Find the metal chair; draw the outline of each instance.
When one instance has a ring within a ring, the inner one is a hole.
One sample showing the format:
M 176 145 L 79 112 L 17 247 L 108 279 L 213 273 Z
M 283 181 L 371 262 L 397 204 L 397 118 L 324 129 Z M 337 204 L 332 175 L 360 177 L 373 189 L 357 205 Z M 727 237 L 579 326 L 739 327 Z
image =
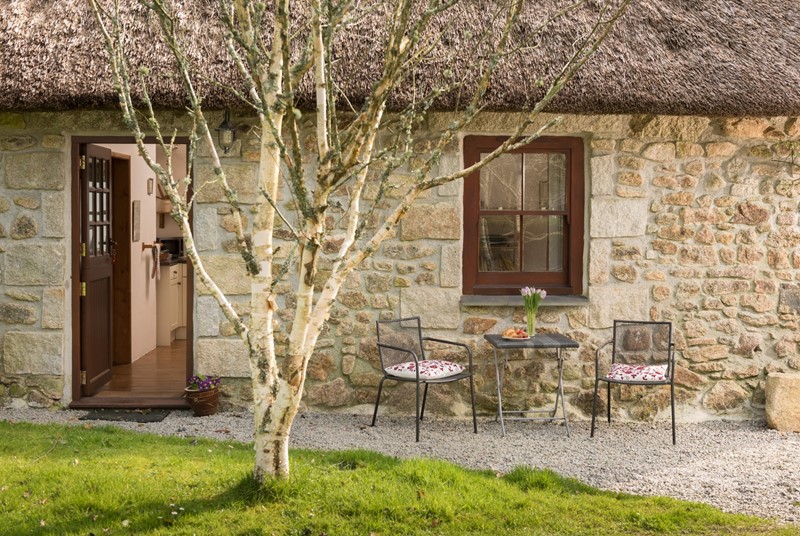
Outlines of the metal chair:
M 595 357 L 595 366 L 596 376 L 592 414 L 591 437 L 594 437 L 597 399 L 600 382 L 606 382 L 607 390 L 607 420 L 611 423 L 611 383 L 650 386 L 670 385 L 672 428 L 672 443 L 676 445 L 674 378 L 675 360 L 672 338 L 672 324 L 668 322 L 647 322 L 614 320 L 613 339 L 597 349 Z M 600 372 L 600 351 L 610 344 L 612 347 L 610 368 L 604 376 Z
M 377 344 L 383 376 L 380 381 L 371 427 L 375 425 L 380 398 L 384 381 L 388 379 L 400 382 L 413 382 L 416 386 L 416 442 L 419 442 L 420 421 L 424 418 L 425 405 L 429 385 L 445 383 L 468 379 L 470 384 L 472 414 L 474 433 L 477 433 L 477 427 L 471 350 L 465 344 L 422 336 L 420 317 L 410 317 L 401 319 L 376 322 L 378 340 Z M 468 358 L 468 368 L 450 361 L 426 359 L 424 342 L 431 342 L 460 347 L 466 351 Z M 423 383 L 425 387 L 420 406 L 420 387 Z

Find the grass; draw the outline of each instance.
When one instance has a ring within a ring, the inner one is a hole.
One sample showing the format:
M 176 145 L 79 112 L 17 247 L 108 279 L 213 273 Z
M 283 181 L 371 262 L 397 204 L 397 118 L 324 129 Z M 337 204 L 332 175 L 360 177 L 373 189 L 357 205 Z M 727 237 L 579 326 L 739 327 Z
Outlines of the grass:
M 650 498 L 600 491 L 552 472 L 518 468 L 503 477 L 488 471 L 471 471 L 443 461 L 398 459 L 366 451 L 331 452 L 292 450 L 292 479 L 259 488 L 251 478 L 252 446 L 231 442 L 169 438 L 128 432 L 111 427 L 71 426 L 0 422 L 0 534 L 228 534 L 279 535 L 516 534 L 797 534 L 797 527 L 780 527 L 759 518 L 727 514 L 707 506 L 665 498 Z

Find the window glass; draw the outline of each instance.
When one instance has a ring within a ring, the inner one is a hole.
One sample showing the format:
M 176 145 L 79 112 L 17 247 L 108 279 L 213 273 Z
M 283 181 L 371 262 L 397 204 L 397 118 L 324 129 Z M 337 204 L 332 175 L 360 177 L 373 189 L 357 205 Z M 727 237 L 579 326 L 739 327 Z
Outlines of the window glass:
M 563 217 L 557 216 L 523 216 L 523 263 L 522 272 L 560 272 L 564 270 L 563 260 L 564 256 Z
M 521 209 L 522 179 L 522 154 L 506 154 L 499 157 L 480 170 L 480 210 L 517 210 Z M 488 154 L 482 154 L 482 158 Z
M 482 216 L 479 220 L 479 272 L 496 272 L 519 271 L 519 229 L 518 224 L 519 218 L 515 216 Z
M 524 168 L 525 196 L 524 209 L 531 211 L 547 210 L 564 211 L 566 206 L 566 160 L 564 154 L 556 153 L 533 153 L 524 155 Z

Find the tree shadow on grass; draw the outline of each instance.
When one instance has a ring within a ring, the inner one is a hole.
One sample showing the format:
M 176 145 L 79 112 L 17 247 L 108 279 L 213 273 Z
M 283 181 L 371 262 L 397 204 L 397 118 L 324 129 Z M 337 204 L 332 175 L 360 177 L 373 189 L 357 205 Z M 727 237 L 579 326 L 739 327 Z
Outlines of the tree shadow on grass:
M 0 535 L 24 533 L 29 530 L 42 534 L 134 534 L 159 532 L 170 533 L 181 533 L 183 527 L 188 531 L 190 523 L 197 530 L 202 517 L 213 519 L 215 513 L 226 511 L 225 519 L 236 517 L 235 512 L 248 510 L 261 506 L 266 507 L 260 528 L 226 525 L 209 527 L 209 529 L 231 534 L 260 534 L 283 533 L 287 525 L 291 525 L 291 534 L 314 534 L 314 519 L 302 519 L 294 509 L 294 499 L 307 491 L 307 487 L 313 483 L 315 472 L 321 469 L 349 471 L 367 468 L 376 471 L 382 471 L 403 463 L 396 458 L 363 450 L 331 452 L 305 450 L 292 452 L 293 474 L 289 480 L 272 480 L 260 485 L 250 473 L 230 484 L 222 491 L 208 497 L 183 500 L 165 497 L 163 501 L 133 502 L 127 497 L 116 507 L 71 503 L 53 511 L 45 526 L 39 527 L 37 519 L 32 527 L 0 528 Z M 276 522 L 269 514 L 270 505 L 272 514 L 280 510 L 282 519 Z M 243 515 L 252 524 L 253 512 Z

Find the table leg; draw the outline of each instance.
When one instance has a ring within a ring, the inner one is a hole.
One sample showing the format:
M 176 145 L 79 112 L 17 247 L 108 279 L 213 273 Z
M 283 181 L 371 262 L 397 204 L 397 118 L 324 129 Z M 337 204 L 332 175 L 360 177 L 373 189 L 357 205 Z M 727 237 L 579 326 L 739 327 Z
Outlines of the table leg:
M 502 407 L 502 390 L 504 370 L 504 365 L 502 373 L 499 363 L 497 348 L 493 348 L 495 369 L 496 369 L 497 388 L 498 398 L 498 404 L 497 417 L 500 421 L 502 436 L 505 436 L 505 431 Z
M 559 373 L 556 405 L 558 402 L 558 398 L 561 397 L 561 403 L 562 413 L 567 434 L 570 438 L 570 432 L 568 420 L 565 407 L 565 403 L 563 391 L 563 365 L 564 363 L 562 355 L 562 348 L 557 348 L 558 371 Z

